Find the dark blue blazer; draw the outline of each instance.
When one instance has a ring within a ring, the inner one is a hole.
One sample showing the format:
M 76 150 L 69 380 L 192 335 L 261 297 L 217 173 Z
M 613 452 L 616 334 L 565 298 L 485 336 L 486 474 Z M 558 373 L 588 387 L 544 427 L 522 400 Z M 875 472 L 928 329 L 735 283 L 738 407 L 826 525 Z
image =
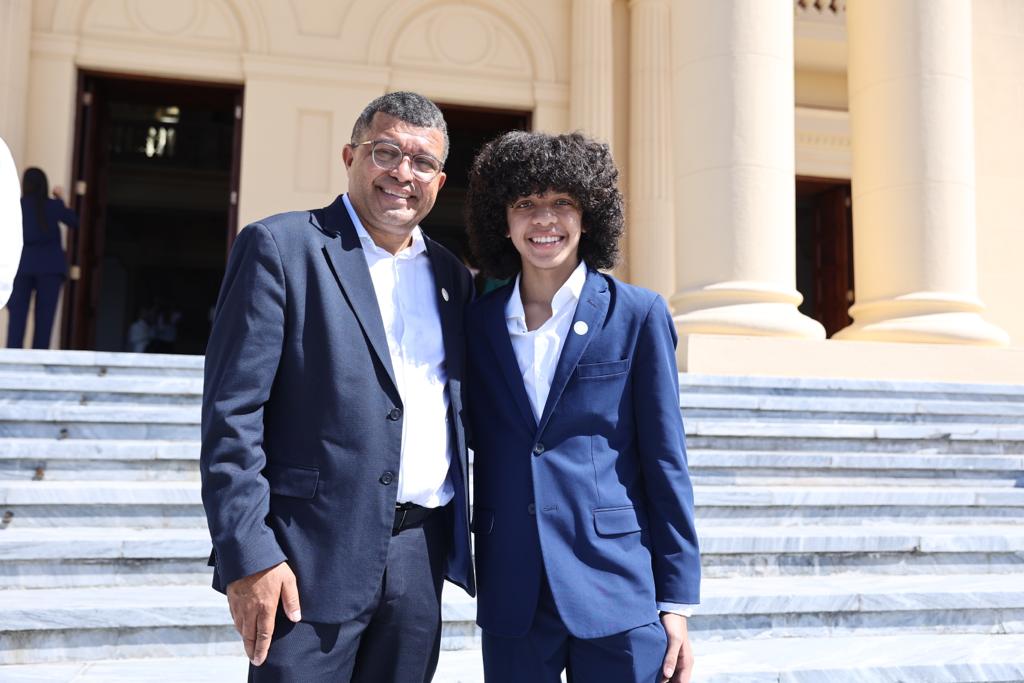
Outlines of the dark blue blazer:
M 66 275 L 68 270 L 66 257 L 61 244 L 61 233 L 58 223 L 63 223 L 71 228 L 78 228 L 78 216 L 60 200 L 53 198 L 45 199 L 44 207 L 45 230 L 40 227 L 35 199 L 30 197 L 22 197 L 21 202 L 23 229 L 23 249 L 18 272 L 22 274 L 50 275 L 57 274 Z
M 538 424 L 533 415 L 507 330 L 504 310 L 514 285 L 495 290 L 472 304 L 467 321 L 469 338 L 467 396 L 474 453 L 474 508 L 479 626 L 497 636 L 523 636 L 533 620 L 542 573 L 546 573 L 559 614 L 575 638 L 599 638 L 657 621 L 656 601 L 690 604 L 699 603 L 700 564 L 681 418 L 673 320 L 662 297 L 589 269 L 577 310 L 558 362 L 546 406 Z
M 239 233 L 231 252 L 206 353 L 201 452 L 202 495 L 213 543 L 214 587 L 223 591 L 228 583 L 286 560 L 296 573 L 304 620 L 341 624 L 369 606 L 381 583 L 393 525 L 403 421 L 388 418 L 404 406 L 397 390 L 380 312 L 359 238 L 340 197 L 325 209 L 281 214 L 246 227 Z M 439 244 L 426 239 L 443 329 L 451 410 L 453 456 L 450 474 L 455 488 L 452 541 L 446 576 L 472 593 L 474 589 L 468 530 L 466 449 L 461 417 L 464 368 L 464 310 L 472 295 L 471 277 L 462 264 Z

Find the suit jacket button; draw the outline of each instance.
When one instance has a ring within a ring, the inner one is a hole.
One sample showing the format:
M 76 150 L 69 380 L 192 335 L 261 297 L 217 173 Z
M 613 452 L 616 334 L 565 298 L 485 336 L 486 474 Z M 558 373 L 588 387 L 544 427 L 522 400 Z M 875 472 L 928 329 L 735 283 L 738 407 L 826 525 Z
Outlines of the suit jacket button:
M 533 449 L 533 455 L 541 455 L 545 450 L 545 446 L 541 443 L 537 443 Z
M 396 421 L 400 419 L 402 415 L 402 410 L 396 407 L 391 409 L 387 415 L 387 419 L 392 421 Z
M 535 515 L 535 509 L 536 511 L 535 505 L 534 503 L 530 503 L 527 508 L 529 514 L 531 515 Z
M 390 471 L 385 471 L 379 478 L 380 483 L 386 485 L 390 485 L 394 480 L 394 473 Z

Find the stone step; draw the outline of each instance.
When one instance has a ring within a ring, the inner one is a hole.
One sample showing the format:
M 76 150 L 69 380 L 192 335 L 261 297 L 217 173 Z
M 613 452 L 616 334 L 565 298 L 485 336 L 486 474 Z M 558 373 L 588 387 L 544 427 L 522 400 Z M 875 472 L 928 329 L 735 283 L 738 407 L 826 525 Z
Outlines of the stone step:
M 1024 635 L 928 634 L 826 638 L 792 638 L 741 642 L 704 640 L 696 633 L 693 639 L 697 656 L 693 683 L 918 683 L 1020 683 L 1024 678 Z M 167 683 L 215 683 L 244 680 L 249 665 L 244 656 L 128 659 L 0 667 L 0 679 L 8 683 Z M 441 651 L 434 683 L 483 683 L 481 652 L 477 650 Z
M 1019 486 L 1024 478 L 1024 455 L 972 454 L 933 454 L 754 451 L 690 449 L 687 456 L 694 483 L 712 485 L 736 484 L 813 485 L 841 480 L 844 485 L 878 484 L 883 479 L 899 485 L 928 485 L 937 479 L 947 486 Z M 9 438 L 0 440 L 0 479 L 91 480 L 197 480 L 200 445 L 198 441 L 85 439 Z
M 877 525 L 759 528 L 699 526 L 703 573 L 706 578 L 726 578 L 738 576 L 816 576 L 848 572 L 882 574 L 921 574 L 931 572 L 1009 574 L 1024 571 L 1024 525 Z M 133 529 L 101 527 L 18 528 L 13 526 L 0 533 L 0 591 L 13 588 L 58 588 L 92 586 L 138 586 L 162 584 L 208 585 L 211 571 L 207 564 L 210 547 L 208 532 L 202 527 L 179 529 Z
M 0 665 L 127 657 L 196 656 L 241 653 L 241 645 L 228 611 L 226 598 L 206 585 L 16 590 L 0 591 Z M 442 649 L 479 648 L 479 632 L 475 625 L 475 602 L 458 588 L 446 586 L 442 612 L 443 622 Z
M 850 397 L 843 395 L 817 397 L 738 394 L 688 394 L 684 391 L 681 395 L 681 405 L 684 416 L 759 420 L 766 419 L 789 419 L 806 421 L 937 422 L 1013 423 L 1019 424 L 1024 416 L 1024 400 L 1015 402 L 980 401 L 917 398 Z
M 689 420 L 684 416 L 688 448 L 698 450 L 815 452 L 938 454 L 989 454 L 1024 455 L 1024 427 L 1016 425 L 925 424 L 819 423 L 795 422 L 757 422 L 746 420 Z
M 199 480 L 198 460 L 200 445 L 198 441 L 112 440 L 32 438 L 0 439 L 0 480 L 37 480 L 60 481 L 113 480 Z
M 71 374 L 0 372 L 0 403 L 10 403 L 14 401 L 49 401 L 74 404 L 105 403 L 121 403 L 200 404 L 202 395 L 202 379 L 197 377 L 151 376 L 134 377 L 117 375 L 109 376 L 95 376 Z
M 29 373 L 71 375 L 87 375 L 104 377 L 113 375 L 134 376 L 152 376 L 193 377 L 202 378 L 204 358 L 200 356 L 161 354 L 142 354 L 107 352 L 0 349 L 0 373 L 24 374 Z
M 754 529 L 775 524 L 787 525 L 871 522 L 1024 523 L 1024 488 L 937 486 L 859 486 L 778 487 L 770 486 L 695 486 L 696 517 L 706 526 L 753 524 Z M 205 522 L 197 481 L 42 481 L 0 480 L 0 504 L 5 528 L 68 526 L 118 526 L 134 528 L 203 526 Z
M 788 395 L 834 397 L 839 394 L 853 398 L 901 398 L 992 401 L 1024 401 L 1024 385 L 1004 384 L 886 380 L 830 378 L 768 377 L 732 375 L 708 375 L 680 373 L 681 393 L 732 394 L 784 396 Z
M 702 639 L 741 639 L 925 633 L 1024 633 L 1024 587 L 993 579 L 992 575 L 898 576 L 843 576 L 815 577 L 751 577 L 705 580 L 701 608 L 690 620 L 690 632 Z M 218 654 L 238 646 L 224 597 L 203 586 L 151 586 L 141 587 L 17 590 L 0 591 L 0 663 L 9 664 L 76 659 L 99 659 L 114 656 L 164 656 L 172 646 L 181 655 Z M 474 601 L 457 589 L 447 590 L 443 607 L 445 650 L 479 647 Z

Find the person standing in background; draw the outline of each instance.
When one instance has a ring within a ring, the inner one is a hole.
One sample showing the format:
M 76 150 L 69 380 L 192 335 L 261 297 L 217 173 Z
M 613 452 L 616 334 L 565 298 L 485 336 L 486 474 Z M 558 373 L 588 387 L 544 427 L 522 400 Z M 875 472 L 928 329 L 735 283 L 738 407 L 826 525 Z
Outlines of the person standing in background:
M 0 137 L 0 306 L 4 305 L 10 297 L 22 250 L 21 211 L 19 199 L 20 189 L 17 176 L 17 171 L 11 154 L 4 140 Z
M 59 223 L 74 228 L 78 228 L 78 217 L 64 202 L 63 193 L 60 187 L 54 187 L 50 198 L 47 176 L 40 168 L 30 167 L 24 173 L 22 185 L 21 212 L 24 245 L 8 307 L 10 313 L 7 344 L 8 348 L 20 348 L 23 344 L 29 303 L 33 290 L 36 294 L 35 307 L 35 324 L 32 348 L 39 349 L 49 348 L 52 327 L 61 288 L 68 274 L 67 261 L 62 247 Z

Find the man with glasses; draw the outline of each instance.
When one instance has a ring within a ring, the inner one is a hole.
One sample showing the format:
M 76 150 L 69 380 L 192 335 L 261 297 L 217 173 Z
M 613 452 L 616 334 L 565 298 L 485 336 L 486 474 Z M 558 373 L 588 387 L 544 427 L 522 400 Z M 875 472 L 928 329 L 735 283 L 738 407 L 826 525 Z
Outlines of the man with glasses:
M 441 633 L 440 598 L 444 577 L 474 593 L 468 533 L 466 448 L 462 426 L 463 310 L 473 293 L 469 273 L 454 256 L 424 235 L 417 225 L 431 209 L 445 178 L 442 166 L 448 151 L 447 127 L 439 108 L 420 95 L 400 91 L 376 99 L 364 109 L 342 154 L 348 174 L 348 192 L 323 209 L 282 214 L 247 226 L 235 241 L 223 283 L 206 357 L 201 453 L 202 491 L 213 543 L 214 587 L 227 593 L 231 613 L 250 660 L 250 681 L 355 681 L 371 683 L 430 681 L 436 667 Z

